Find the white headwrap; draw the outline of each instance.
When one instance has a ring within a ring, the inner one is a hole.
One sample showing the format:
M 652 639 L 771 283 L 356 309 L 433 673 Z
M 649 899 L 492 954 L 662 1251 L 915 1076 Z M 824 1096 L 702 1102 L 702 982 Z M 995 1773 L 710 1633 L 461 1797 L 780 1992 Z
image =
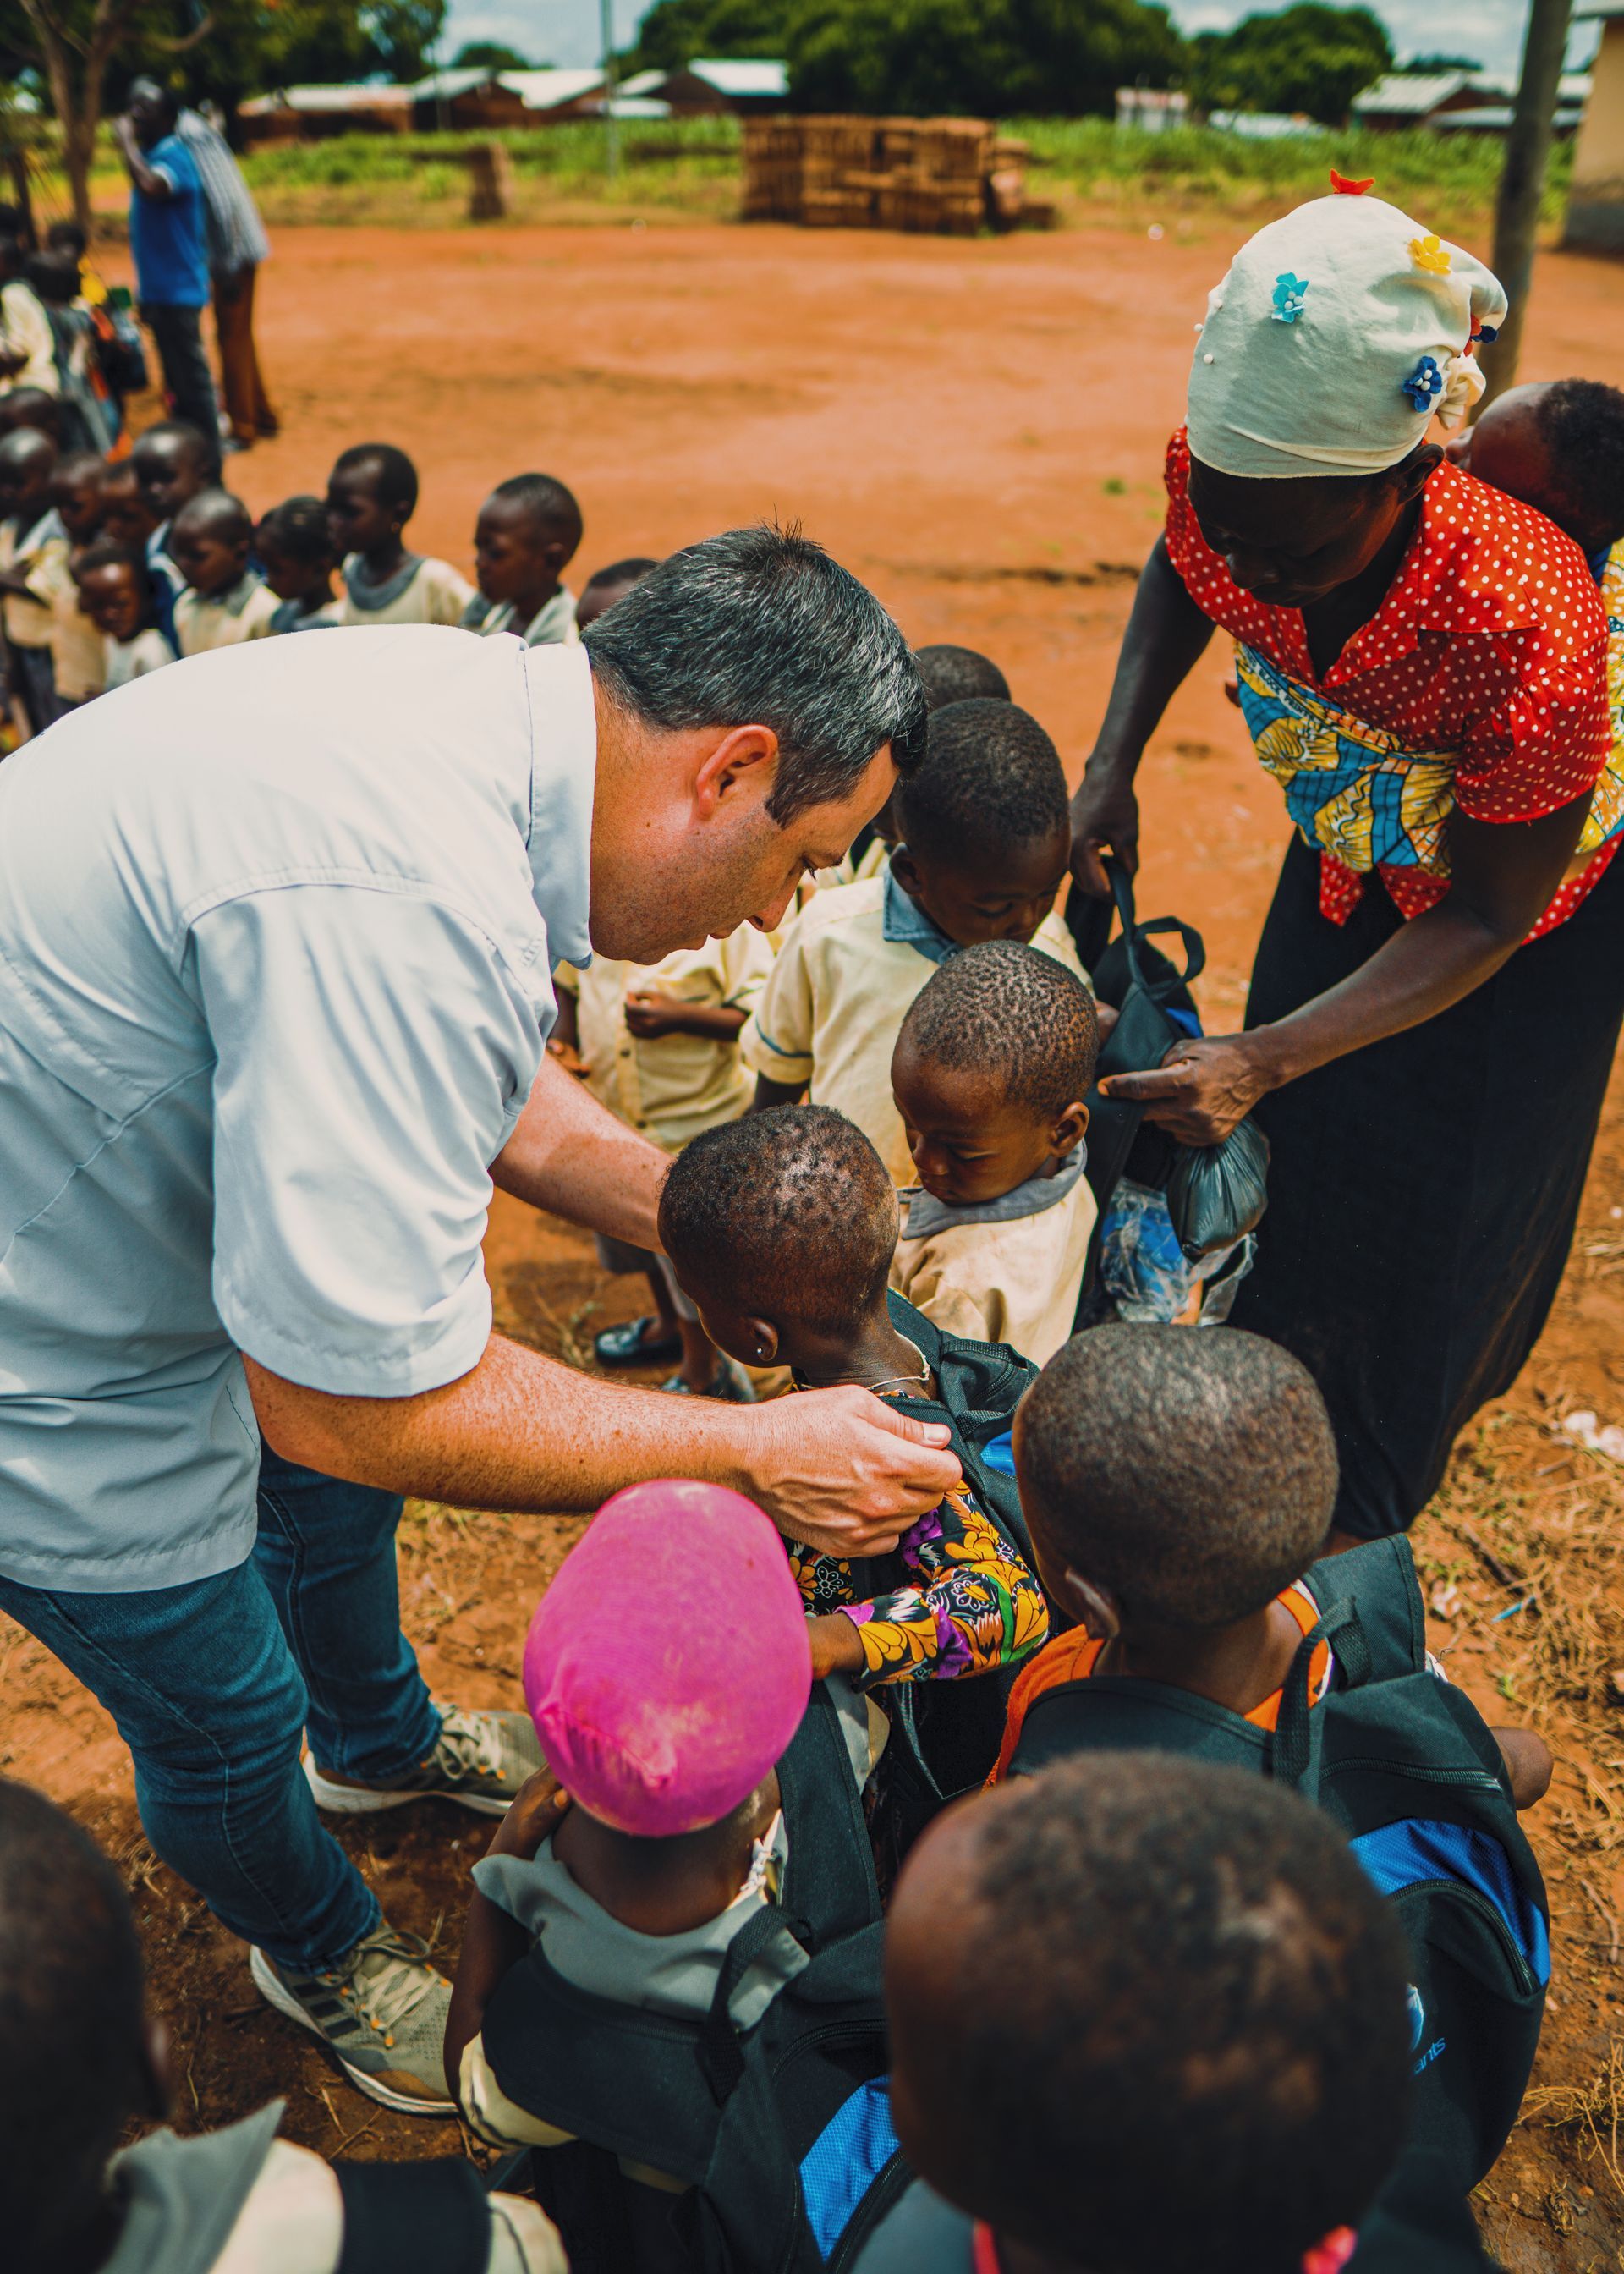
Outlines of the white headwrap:
M 1434 414 L 1447 428 L 1459 425 L 1485 387 L 1471 349 L 1472 341 L 1492 337 L 1508 306 L 1500 282 L 1475 258 L 1381 200 L 1356 193 L 1318 199 L 1262 230 L 1243 247 L 1210 298 L 1193 358 L 1188 396 L 1188 440 L 1194 457 L 1221 472 L 1253 478 L 1372 473 L 1400 463 L 1422 440 Z

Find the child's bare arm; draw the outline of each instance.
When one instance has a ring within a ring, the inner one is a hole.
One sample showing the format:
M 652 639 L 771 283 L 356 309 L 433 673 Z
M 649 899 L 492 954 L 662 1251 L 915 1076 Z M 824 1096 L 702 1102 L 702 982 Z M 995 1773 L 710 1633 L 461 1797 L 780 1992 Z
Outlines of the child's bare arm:
M 673 1032 L 723 1041 L 733 1040 L 746 1023 L 747 1011 L 735 1005 L 694 1003 L 654 989 L 628 993 L 624 1007 L 625 1023 L 633 1035 L 650 1040 Z
M 1529 1728 L 1492 1727 L 1490 1732 L 1499 1747 L 1509 1781 L 1515 1807 L 1520 1811 L 1535 1805 L 1547 1793 L 1553 1773 L 1553 1757 L 1544 1739 Z
M 804 1094 L 805 1085 L 775 1082 L 763 1074 L 757 1077 L 755 1097 L 749 1111 L 761 1111 L 776 1107 L 798 1103 Z
M 530 1941 L 523 1927 L 476 1887 L 472 1894 L 447 2013 L 443 2056 L 447 2083 L 456 2097 L 463 2052 L 482 2029 L 485 2008 L 503 1977 L 525 1955 Z M 529 1779 L 515 1797 L 491 1841 L 486 1854 L 515 1856 L 530 1860 L 568 1803 L 552 1773 L 545 1768 Z

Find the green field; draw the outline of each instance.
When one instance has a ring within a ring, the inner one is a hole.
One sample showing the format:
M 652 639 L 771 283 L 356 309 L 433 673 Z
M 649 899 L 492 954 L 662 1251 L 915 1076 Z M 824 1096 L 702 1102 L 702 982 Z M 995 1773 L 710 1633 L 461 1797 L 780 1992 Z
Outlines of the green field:
M 456 220 L 467 199 L 459 153 L 471 143 L 499 139 L 513 158 L 515 218 L 590 222 L 731 218 L 738 209 L 741 133 L 734 118 L 619 122 L 620 172 L 606 178 L 605 126 L 585 120 L 492 135 L 351 136 L 268 147 L 247 154 L 244 168 L 269 222 L 437 223 Z M 1332 165 L 1351 177 L 1375 176 L 1378 192 L 1446 226 L 1483 222 L 1492 210 L 1503 151 L 1495 138 L 1424 133 L 1327 132 L 1297 139 L 1253 141 L 1195 126 L 1154 135 L 1116 129 L 1109 120 L 1042 118 L 1007 122 L 1033 148 L 1032 194 L 1056 204 L 1061 222 L 1114 207 L 1135 221 L 1210 208 L 1275 210 L 1325 190 Z M 1554 159 L 1545 205 L 1547 222 L 1559 222 L 1566 197 L 1572 146 L 1562 146 Z M 112 213 L 124 206 L 123 178 L 110 162 L 97 171 L 96 205 Z

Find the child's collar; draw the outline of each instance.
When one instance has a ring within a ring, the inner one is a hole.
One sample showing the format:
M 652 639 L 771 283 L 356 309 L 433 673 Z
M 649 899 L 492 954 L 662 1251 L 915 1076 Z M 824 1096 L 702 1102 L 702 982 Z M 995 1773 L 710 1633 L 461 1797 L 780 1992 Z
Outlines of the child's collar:
M 893 864 L 897 851 L 906 849 L 899 846 L 894 849 L 884 870 L 883 906 L 883 937 L 886 942 L 909 945 L 934 964 L 943 965 L 961 953 L 961 944 L 949 938 L 919 901 L 903 889 L 896 877 Z
M 1086 1165 L 1086 1144 L 1081 1141 L 1049 1175 L 1038 1174 L 994 1200 L 959 1207 L 944 1202 L 918 1185 L 905 1188 L 899 1196 L 906 1202 L 900 1240 L 917 1240 L 952 1229 L 975 1224 L 1007 1223 L 1038 1215 L 1057 1205 L 1070 1195 Z

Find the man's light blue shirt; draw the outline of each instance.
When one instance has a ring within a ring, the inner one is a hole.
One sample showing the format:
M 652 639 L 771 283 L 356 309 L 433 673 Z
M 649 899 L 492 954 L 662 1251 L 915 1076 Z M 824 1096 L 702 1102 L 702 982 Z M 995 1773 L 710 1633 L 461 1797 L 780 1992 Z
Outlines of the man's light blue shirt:
M 100 1593 L 164 1587 L 228 1570 L 252 1549 L 259 1441 L 237 1349 L 288 1379 L 335 1394 L 405 1396 L 457 1379 L 479 1359 L 492 1321 L 480 1249 L 494 1160 L 523 1111 L 554 1013 L 551 964 L 590 959 L 587 918 L 596 721 L 586 652 L 429 627 L 365 628 L 320 641 L 259 641 L 199 656 L 87 704 L 0 767 L 0 1573 L 28 1585 Z

